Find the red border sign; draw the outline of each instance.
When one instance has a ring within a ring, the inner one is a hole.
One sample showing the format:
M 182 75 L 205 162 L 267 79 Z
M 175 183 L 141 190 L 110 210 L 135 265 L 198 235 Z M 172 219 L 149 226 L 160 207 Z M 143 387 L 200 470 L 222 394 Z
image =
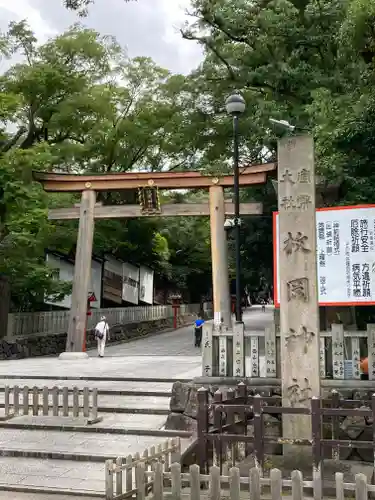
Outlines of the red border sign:
M 277 246 L 276 242 L 277 237 L 276 230 L 276 222 L 277 216 L 279 212 L 273 212 L 273 262 L 274 272 L 273 279 L 274 303 L 275 307 L 279 308 L 280 306 L 278 295 L 277 282 L 278 271 L 277 264 Z M 367 302 L 352 302 L 319 302 L 319 306 L 362 306 L 375 305 L 375 301 Z M 370 208 L 375 208 L 375 204 L 367 204 L 363 205 L 345 206 L 331 207 L 317 208 L 316 211 L 337 211 L 353 209 Z

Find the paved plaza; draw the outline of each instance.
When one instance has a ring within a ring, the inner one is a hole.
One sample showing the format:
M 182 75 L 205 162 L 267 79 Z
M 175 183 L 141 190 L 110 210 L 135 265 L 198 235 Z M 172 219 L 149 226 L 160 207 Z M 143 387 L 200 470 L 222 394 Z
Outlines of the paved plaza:
M 4 404 L 4 385 L 35 386 L 97 387 L 99 391 L 99 413 L 103 418 L 102 422 L 90 426 L 91 430 L 75 428 L 69 429 L 70 422 L 68 416 L 65 430 L 39 428 L 34 425 L 22 428 L 25 423 L 37 422 L 48 427 L 49 417 L 16 417 L 8 422 L 22 426 L 20 428 L 6 428 L 6 423 L 0 423 L 0 489 L 12 488 L 11 498 L 23 500 L 47 500 L 49 496 L 38 496 L 38 491 L 54 492 L 53 500 L 60 500 L 56 494 L 72 491 L 82 494 L 96 496 L 104 491 L 104 459 L 132 454 L 162 443 L 167 439 L 157 434 L 165 426 L 173 380 L 188 380 L 201 375 L 201 361 L 200 350 L 193 345 L 193 325 L 107 348 L 103 359 L 97 357 L 95 351 L 89 352 L 89 359 L 76 361 L 62 361 L 52 357 L 0 361 L 0 409 Z M 272 321 L 272 308 L 263 313 L 260 308 L 253 308 L 246 312 L 244 318 L 247 330 L 263 332 L 266 325 Z M 186 445 L 188 439 L 182 438 L 182 447 Z

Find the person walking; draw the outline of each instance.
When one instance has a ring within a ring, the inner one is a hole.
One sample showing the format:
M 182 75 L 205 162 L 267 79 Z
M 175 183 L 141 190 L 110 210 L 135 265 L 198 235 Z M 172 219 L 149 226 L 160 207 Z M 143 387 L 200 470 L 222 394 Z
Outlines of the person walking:
M 195 347 L 199 347 L 201 346 L 202 336 L 202 329 L 204 322 L 204 321 L 201 315 L 200 314 L 195 322 L 194 327 L 195 343 Z
M 95 336 L 97 340 L 98 352 L 98 356 L 100 357 L 104 357 L 104 351 L 107 337 L 109 341 L 109 327 L 105 316 L 102 316 L 100 320 L 95 327 Z

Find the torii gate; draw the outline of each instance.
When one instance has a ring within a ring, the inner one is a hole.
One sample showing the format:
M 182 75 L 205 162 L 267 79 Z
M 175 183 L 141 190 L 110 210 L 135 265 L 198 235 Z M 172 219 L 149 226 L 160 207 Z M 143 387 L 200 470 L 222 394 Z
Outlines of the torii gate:
M 130 218 L 150 216 L 210 216 L 214 311 L 216 321 L 223 321 L 229 328 L 231 323 L 226 236 L 224 228 L 225 216 L 234 214 L 234 204 L 225 202 L 224 195 L 224 188 L 233 186 L 233 175 L 208 176 L 196 171 L 181 172 L 123 173 L 96 175 L 84 175 L 38 172 L 33 172 L 34 179 L 42 184 L 46 192 L 81 192 L 81 202 L 78 206 L 49 210 L 49 219 L 79 219 L 79 224 L 71 306 L 65 357 L 70 358 L 87 356 L 82 350 L 85 332 L 87 308 L 87 299 L 91 267 L 91 259 L 95 219 L 114 218 Z M 202 203 L 194 204 L 167 204 L 160 206 L 157 189 L 209 189 L 209 204 Z M 105 206 L 96 203 L 96 192 L 108 191 L 134 190 L 139 189 L 140 205 L 127 205 Z M 260 185 L 266 182 L 268 173 L 277 169 L 274 163 L 242 168 L 240 179 L 240 186 Z M 240 211 L 241 215 L 262 214 L 262 203 L 241 204 Z

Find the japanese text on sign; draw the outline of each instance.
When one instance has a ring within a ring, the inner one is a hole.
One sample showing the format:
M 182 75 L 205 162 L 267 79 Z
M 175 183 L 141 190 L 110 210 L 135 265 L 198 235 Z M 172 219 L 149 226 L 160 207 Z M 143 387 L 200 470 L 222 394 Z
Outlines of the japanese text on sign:
M 342 207 L 317 210 L 316 215 L 316 256 L 318 276 L 318 286 L 319 302 L 325 305 L 366 304 L 375 303 L 375 206 L 357 207 Z M 306 252 L 314 250 L 302 233 L 292 233 L 282 234 L 275 238 L 277 260 L 276 267 L 278 264 L 279 252 L 282 251 L 294 258 L 303 259 Z M 278 273 L 275 289 L 275 303 L 278 304 L 280 285 Z M 278 215 L 275 215 L 275 234 L 278 235 Z M 297 182 L 297 176 L 292 180 Z

